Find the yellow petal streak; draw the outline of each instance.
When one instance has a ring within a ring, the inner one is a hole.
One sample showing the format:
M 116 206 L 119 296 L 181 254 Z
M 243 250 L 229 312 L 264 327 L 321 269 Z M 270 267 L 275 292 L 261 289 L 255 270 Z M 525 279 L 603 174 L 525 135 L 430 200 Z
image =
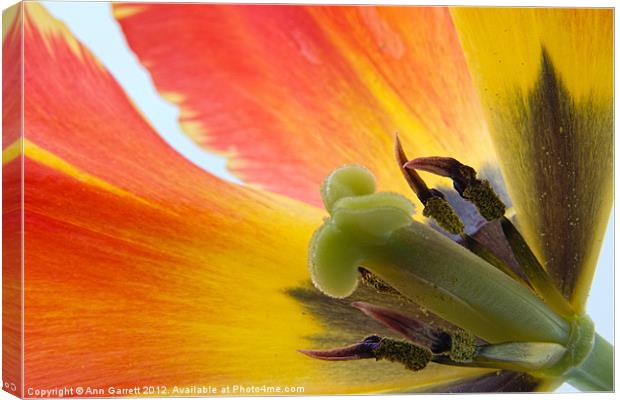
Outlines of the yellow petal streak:
M 72 165 L 61 158 L 36 145 L 27 139 L 23 139 L 23 146 L 24 154 L 29 158 L 36 161 L 41 164 L 51 168 L 85 183 L 99 188 L 118 196 L 126 196 L 143 203 L 149 204 L 147 201 L 115 186 Z M 13 148 L 15 144 L 21 144 L 21 139 L 4 151 L 8 152 L 7 157 L 11 157 L 15 151 Z M 21 148 L 17 147 L 18 155 Z M 5 163 L 3 152 L 3 164 Z
M 20 156 L 22 152 L 22 140 L 18 139 L 4 149 L 2 153 L 2 165 L 5 165 L 9 163 Z

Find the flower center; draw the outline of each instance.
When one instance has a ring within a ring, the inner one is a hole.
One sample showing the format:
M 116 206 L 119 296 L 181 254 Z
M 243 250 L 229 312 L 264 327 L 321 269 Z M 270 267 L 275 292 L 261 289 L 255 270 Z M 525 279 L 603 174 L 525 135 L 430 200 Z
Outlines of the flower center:
M 325 360 L 382 359 L 400 363 L 410 370 L 419 370 L 431 362 L 463 366 L 501 368 L 547 375 L 560 375 L 571 368 L 574 354 L 587 355 L 592 347 L 592 336 L 575 344 L 575 339 L 585 328 L 567 300 L 562 296 L 518 230 L 505 214 L 506 208 L 489 181 L 478 178 L 476 170 L 452 158 L 433 157 L 408 160 L 397 138 L 396 158 L 406 180 L 424 206 L 423 215 L 435 221 L 448 235 L 412 220 L 414 208 L 410 201 L 400 194 L 375 192 L 374 176 L 362 166 L 350 165 L 337 169 L 326 178 L 321 188 L 321 195 L 330 216 L 315 234 L 310 244 L 309 265 L 313 284 L 328 296 L 342 298 L 353 294 L 359 281 L 385 295 L 396 295 L 424 307 L 456 327 L 451 330 L 441 330 L 396 311 L 365 303 L 353 303 L 354 307 L 408 339 L 404 341 L 371 336 L 359 343 L 342 348 L 322 351 L 303 351 L 307 355 Z M 442 192 L 427 185 L 416 171 L 421 170 L 452 179 L 454 188 L 461 197 L 475 206 L 482 218 L 499 226 L 498 232 L 509 245 L 522 273 L 518 275 L 495 248 L 487 246 L 465 233 L 465 226 Z

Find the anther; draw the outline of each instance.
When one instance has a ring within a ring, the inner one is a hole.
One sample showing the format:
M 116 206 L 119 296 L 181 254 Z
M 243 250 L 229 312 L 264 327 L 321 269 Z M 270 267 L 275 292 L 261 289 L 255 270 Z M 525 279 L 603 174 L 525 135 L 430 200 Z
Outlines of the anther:
M 423 210 L 423 216 L 434 219 L 441 228 L 454 235 L 459 235 L 464 233 L 464 224 L 452 208 L 445 198 L 437 196 L 438 197 L 432 197 L 428 199 Z
M 471 333 L 461 329 L 457 329 L 451 333 L 451 347 L 449 356 L 453 361 L 462 362 L 469 362 L 473 360 L 477 352 L 476 341 L 476 337 Z
M 454 158 L 442 157 L 426 157 L 412 160 L 404 164 L 404 169 L 426 171 L 441 176 L 447 177 L 452 179 L 454 188 L 462 197 L 475 205 L 479 212 L 486 220 L 491 221 L 501 218 L 505 213 L 506 207 L 487 180 L 481 180 L 476 177 L 476 171 L 471 167 L 463 164 Z
M 504 216 L 506 209 L 504 204 L 492 188 L 488 180 L 475 180 L 472 184 L 464 189 L 462 197 L 474 204 L 482 217 L 491 222 Z
M 374 351 L 375 357 L 377 361 L 382 360 L 386 360 L 403 364 L 405 368 L 414 371 L 419 371 L 426 367 L 431 360 L 433 354 L 427 349 L 414 344 L 402 341 L 385 338 L 383 338 L 380 342 L 378 347 Z

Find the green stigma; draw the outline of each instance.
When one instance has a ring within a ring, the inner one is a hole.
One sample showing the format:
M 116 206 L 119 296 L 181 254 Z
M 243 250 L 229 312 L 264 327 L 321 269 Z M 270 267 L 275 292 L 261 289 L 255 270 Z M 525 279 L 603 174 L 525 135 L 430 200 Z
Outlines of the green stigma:
M 337 201 L 343 198 L 347 197 L 364 195 L 374 193 L 376 189 L 375 179 L 371 172 L 366 168 L 359 165 L 352 164 L 340 167 L 331 172 L 323 182 L 320 189 L 322 200 L 327 211 L 331 213 L 332 208 Z
M 402 196 L 394 193 L 387 193 L 383 192 L 360 196 L 343 198 L 336 203 L 332 210 L 332 218 L 336 226 L 341 230 L 355 236 L 362 242 L 376 242 L 386 238 L 392 232 L 411 223 L 411 216 L 414 212 L 414 208 L 410 201 Z
M 313 284 L 324 293 L 332 297 L 339 298 L 348 297 L 357 287 L 358 272 L 357 267 L 365 259 L 363 248 L 348 235 L 339 230 L 331 218 L 320 228 L 315 233 L 310 244 L 309 267 Z
M 315 234 L 310 245 L 309 265 L 312 279 L 315 286 L 330 296 L 340 298 L 349 296 L 357 287 L 358 273 L 358 266 L 364 261 L 367 249 L 385 242 L 392 232 L 410 224 L 414 208 L 410 201 L 401 195 L 393 193 L 374 193 L 375 187 L 374 177 L 367 169 L 352 164 L 338 169 L 328 176 L 322 185 L 322 195 L 325 206 L 332 215 Z

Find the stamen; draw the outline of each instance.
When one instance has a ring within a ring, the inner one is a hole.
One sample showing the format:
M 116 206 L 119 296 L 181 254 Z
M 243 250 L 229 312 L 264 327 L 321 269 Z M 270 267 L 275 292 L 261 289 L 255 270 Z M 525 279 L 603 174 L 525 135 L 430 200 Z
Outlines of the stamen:
M 351 305 L 359 309 L 367 315 L 379 322 L 399 333 L 417 345 L 424 348 L 429 348 L 433 354 L 448 353 L 449 357 L 452 361 L 465 363 L 473 360 L 479 350 L 476 344 L 477 339 L 475 335 L 462 329 L 454 329 L 450 333 L 430 326 L 421 321 L 416 320 L 396 311 L 363 302 L 356 302 Z
M 427 200 L 435 196 L 422 179 L 414 169 L 408 169 L 403 166 L 409 161 L 400 142 L 397 132 L 395 138 L 395 152 L 398 165 L 406 181 L 417 196 L 422 204 L 426 204 Z
M 500 218 L 505 215 L 506 207 L 492 188 L 488 180 L 483 181 L 477 180 L 473 184 L 469 186 L 464 190 L 462 195 L 464 199 L 468 200 L 476 206 L 481 216 L 490 221 L 492 221 Z
M 418 371 L 426 367 L 431 360 L 432 356 L 431 352 L 427 349 L 402 341 L 372 335 L 366 338 L 360 343 L 340 348 L 325 350 L 297 350 L 300 352 L 313 358 L 330 361 L 345 361 L 374 358 L 378 361 L 382 360 L 386 360 L 403 364 L 408 369 L 414 371 Z
M 351 305 L 376 321 L 399 333 L 412 342 L 422 347 L 428 348 L 434 353 L 442 353 L 450 350 L 451 344 L 451 339 L 449 334 L 442 330 L 433 327 L 421 321 L 409 317 L 397 311 L 382 307 L 363 302 L 355 302 Z
M 376 358 L 374 352 L 376 348 L 378 348 L 381 341 L 381 337 L 375 335 L 366 337 L 361 343 L 359 343 L 339 348 L 325 350 L 298 350 L 299 352 L 304 354 L 313 358 L 330 361 L 343 361 Z
M 491 221 L 502 217 L 505 212 L 505 206 L 496 194 L 488 181 L 477 179 L 475 170 L 453 158 L 445 157 L 425 157 L 405 162 L 401 169 L 407 174 L 414 174 L 419 177 L 414 171 L 418 169 L 438 175 L 451 178 L 455 189 L 462 197 L 475 205 L 479 213 L 487 220 Z M 454 211 L 441 192 L 435 189 L 428 189 L 428 197 L 422 215 L 433 218 L 442 228 L 452 234 L 461 236 L 463 245 L 471 251 L 522 284 L 527 285 L 507 264 L 488 249 L 464 232 L 464 224 Z M 397 152 L 402 158 L 406 157 L 397 141 Z
M 426 171 L 440 176 L 447 177 L 452 179 L 456 190 L 461 194 L 471 181 L 476 179 L 476 171 L 472 168 L 465 165 L 453 158 L 445 157 L 425 157 L 423 158 L 418 158 L 407 162 L 404 166 L 407 169 L 412 169 Z
M 442 176 L 451 178 L 455 189 L 462 197 L 475 205 L 479 212 L 486 220 L 491 221 L 501 218 L 505 213 L 506 207 L 487 180 L 481 180 L 476 178 L 476 172 L 473 168 L 463 164 L 453 158 L 443 157 L 427 157 L 411 160 L 404 165 L 404 169 L 415 169 L 433 173 Z
M 395 148 L 396 158 L 402 173 L 409 185 L 416 194 L 421 203 L 425 206 L 423 213 L 424 216 L 434 219 L 441 228 L 454 235 L 461 235 L 464 231 L 464 225 L 458 216 L 454 211 L 441 192 L 435 189 L 429 189 L 427 185 L 414 169 L 404 167 L 408 164 L 408 160 L 397 134 L 395 140 Z

